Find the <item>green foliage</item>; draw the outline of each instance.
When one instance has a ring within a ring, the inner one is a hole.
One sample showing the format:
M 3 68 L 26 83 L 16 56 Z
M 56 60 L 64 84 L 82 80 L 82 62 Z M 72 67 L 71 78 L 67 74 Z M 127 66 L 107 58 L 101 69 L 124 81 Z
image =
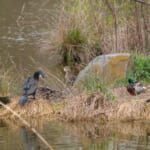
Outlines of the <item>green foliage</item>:
M 75 59 L 77 60 L 73 60 L 78 57 L 79 59 L 79 55 L 78 53 L 80 50 L 80 45 L 84 44 L 86 40 L 86 39 L 79 29 L 78 28 L 74 28 L 70 30 L 67 30 L 65 34 L 64 35 L 63 40 L 61 44 L 61 52 L 63 55 L 64 59 L 64 63 L 67 65 L 72 66 L 75 61 L 77 61 L 79 60 Z M 75 62 L 77 63 L 79 62 Z
M 80 30 L 76 28 L 75 29 L 69 30 L 67 34 L 66 35 L 65 39 L 64 40 L 64 44 L 74 45 L 78 45 L 79 44 L 84 43 L 85 39 L 83 35 L 82 35 Z
M 88 77 L 86 78 L 84 83 L 86 83 L 84 85 L 86 93 L 87 92 L 91 92 L 100 91 L 104 93 L 108 99 L 114 99 L 114 98 L 110 91 L 109 92 L 107 85 L 106 87 L 106 83 L 105 85 L 100 78 L 94 78 Z
M 113 85 L 114 87 L 119 86 L 123 86 L 128 84 L 128 79 L 130 78 L 138 81 L 142 81 L 146 83 L 150 83 L 150 56 L 141 55 L 135 54 L 132 55 L 133 63 L 133 67 L 131 71 L 127 73 L 126 78 L 120 80 L 116 80 Z
M 67 52 L 65 56 L 65 61 L 67 65 L 72 66 L 72 57 L 70 51 L 67 51 Z
M 118 80 L 117 80 L 113 83 L 113 87 L 124 86 L 128 84 L 128 77 L 126 77 L 126 78 Z
M 86 91 L 90 91 L 95 92 L 93 91 L 99 90 L 103 92 L 106 92 L 107 88 L 106 87 L 102 82 L 101 80 L 97 78 L 97 80 L 95 77 L 95 79 L 88 77 L 85 79 L 85 85 L 84 86 Z
M 112 25 L 113 21 L 113 19 L 112 15 L 108 15 L 105 20 L 106 20 L 106 25 Z
M 128 76 L 130 75 L 132 77 L 136 80 L 141 80 L 146 82 L 150 82 L 150 56 L 149 56 L 134 54 L 133 57 L 133 61 L 134 65 L 133 63 L 134 66 L 132 72 L 128 74 Z
M 51 44 L 59 50 L 61 49 L 63 51 L 64 59 L 67 63 L 72 61 L 72 56 L 74 50 L 78 52 L 79 48 L 81 53 L 87 54 L 83 57 L 88 61 L 92 59 L 91 58 L 95 57 L 95 53 L 92 51 L 95 47 L 95 43 L 100 43 L 101 48 L 103 51 L 103 53 L 113 52 L 117 52 L 116 50 L 123 52 L 122 49 L 126 50 L 128 49 L 131 53 L 133 49 L 139 52 L 148 53 L 149 44 L 148 39 L 149 41 L 149 35 L 148 35 L 145 27 L 148 26 L 147 21 L 145 21 L 149 18 L 149 14 L 150 9 L 146 5 L 142 5 L 142 9 L 139 4 L 134 1 L 120 0 L 110 0 L 104 1 L 92 0 L 71 0 L 67 1 L 63 0 L 61 7 L 57 10 L 60 12 L 55 14 L 60 16 L 56 16 L 56 24 L 53 31 L 51 31 Z M 141 32 L 145 40 L 137 38 L 141 36 Z M 140 26 L 138 30 L 134 28 L 140 24 Z M 116 23 L 116 32 L 114 32 L 115 21 Z M 115 44 L 117 44 L 117 48 L 115 50 Z M 84 48 L 89 48 L 88 51 Z M 116 21 L 115 19 L 114 15 L 116 17 Z M 85 63 L 84 61 L 80 63 Z

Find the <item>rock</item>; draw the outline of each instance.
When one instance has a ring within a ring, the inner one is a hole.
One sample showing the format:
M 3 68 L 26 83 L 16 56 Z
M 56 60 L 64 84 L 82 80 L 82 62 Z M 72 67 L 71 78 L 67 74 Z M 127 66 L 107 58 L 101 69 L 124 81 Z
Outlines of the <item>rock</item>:
M 101 81 L 107 84 L 113 83 L 116 80 L 123 79 L 126 75 L 126 74 L 131 68 L 132 64 L 131 57 L 129 53 L 111 53 L 113 54 L 108 54 L 99 56 L 97 57 L 88 64 L 84 69 L 80 71 L 74 84 L 76 88 L 80 89 L 80 90 L 84 88 L 85 82 L 89 81 L 87 79 L 91 80 L 94 79 L 101 79 Z

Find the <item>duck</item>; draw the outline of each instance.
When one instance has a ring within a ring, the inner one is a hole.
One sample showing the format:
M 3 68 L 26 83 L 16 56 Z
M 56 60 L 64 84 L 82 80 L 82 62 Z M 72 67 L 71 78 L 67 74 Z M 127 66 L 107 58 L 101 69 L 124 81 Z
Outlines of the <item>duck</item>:
M 40 71 L 35 71 L 33 75 L 33 76 L 28 77 L 24 80 L 22 88 L 22 95 L 20 99 L 19 98 L 19 103 L 20 105 L 24 105 L 28 99 L 29 95 L 30 97 L 31 95 L 34 100 L 35 98 L 36 91 L 38 87 L 38 83 L 40 78 L 45 78 L 45 75 L 43 71 L 39 70 Z
M 146 88 L 142 83 L 138 81 L 134 81 L 133 79 L 128 79 L 127 91 L 132 95 L 137 95 L 141 93 L 145 92 Z
M 38 87 L 36 93 L 36 98 L 37 96 L 40 100 L 40 98 L 46 100 L 58 99 L 58 98 L 62 97 L 62 91 L 57 90 L 53 89 L 52 89 L 49 87 Z
M 68 86 L 73 86 L 73 84 L 76 79 L 76 78 L 72 73 L 71 68 L 69 66 L 65 66 L 64 68 L 65 76 L 65 81 L 66 79 L 65 84 Z

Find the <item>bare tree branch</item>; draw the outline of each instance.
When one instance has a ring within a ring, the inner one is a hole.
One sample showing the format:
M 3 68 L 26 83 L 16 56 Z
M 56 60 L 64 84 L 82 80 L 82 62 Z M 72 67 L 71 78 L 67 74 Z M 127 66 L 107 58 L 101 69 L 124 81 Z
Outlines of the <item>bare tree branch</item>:
M 142 0 L 135 0 L 136 2 L 146 5 L 150 6 L 150 2 L 146 2 Z

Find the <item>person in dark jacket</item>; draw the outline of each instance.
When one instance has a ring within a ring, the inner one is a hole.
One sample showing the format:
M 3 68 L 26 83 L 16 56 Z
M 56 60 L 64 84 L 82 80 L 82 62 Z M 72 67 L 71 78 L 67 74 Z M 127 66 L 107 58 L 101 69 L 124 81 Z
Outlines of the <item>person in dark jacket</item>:
M 37 71 L 32 75 L 34 76 L 26 78 L 23 84 L 23 90 L 21 98 L 20 97 L 19 103 L 20 105 L 24 105 L 26 102 L 29 96 L 30 96 L 34 97 L 32 98 L 35 99 L 35 96 L 38 85 L 38 82 L 40 77 L 44 78 L 45 76 L 45 74 L 41 71 Z

